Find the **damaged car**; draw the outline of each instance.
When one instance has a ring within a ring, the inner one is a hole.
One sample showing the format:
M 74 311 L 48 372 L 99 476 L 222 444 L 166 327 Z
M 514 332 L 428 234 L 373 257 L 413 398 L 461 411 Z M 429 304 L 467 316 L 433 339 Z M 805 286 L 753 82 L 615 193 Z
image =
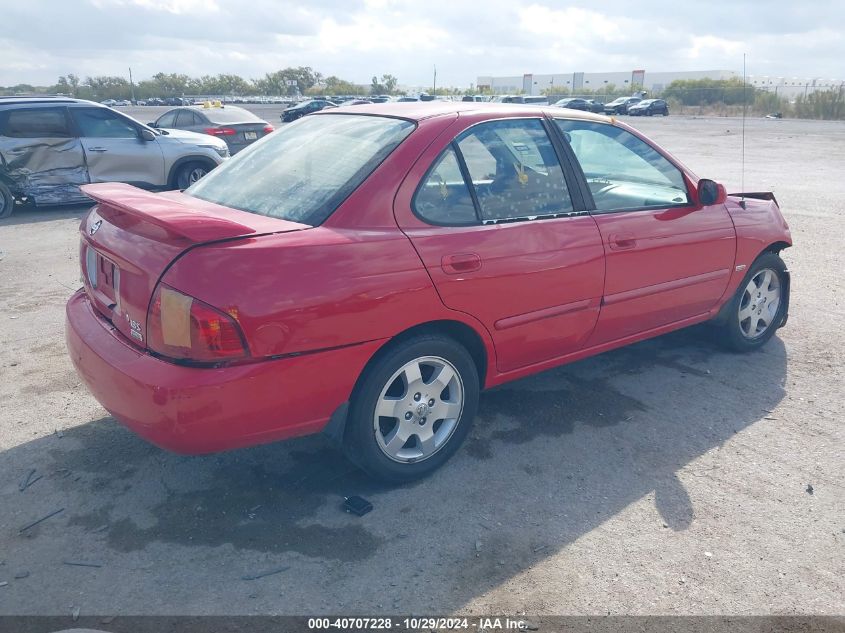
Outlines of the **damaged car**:
M 207 135 L 177 130 L 155 130 L 121 113 L 97 103 L 69 98 L 31 97 L 0 97 L 0 219 L 11 215 L 17 202 L 25 201 L 39 206 L 61 204 L 85 203 L 90 200 L 78 189 L 81 185 L 100 182 L 125 182 L 149 190 L 185 189 L 230 156 L 225 141 Z

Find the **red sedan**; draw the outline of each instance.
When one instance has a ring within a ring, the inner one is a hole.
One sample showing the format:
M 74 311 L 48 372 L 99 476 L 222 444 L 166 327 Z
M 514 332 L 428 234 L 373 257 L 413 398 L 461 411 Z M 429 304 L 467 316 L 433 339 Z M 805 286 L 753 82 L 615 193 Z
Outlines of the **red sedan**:
M 80 256 L 84 285 L 67 304 L 67 343 L 73 363 L 95 397 L 121 422 L 156 445 L 183 453 L 213 452 L 324 431 L 342 442 L 350 458 L 375 476 L 400 481 L 423 476 L 450 459 L 470 431 L 481 389 L 708 320 L 732 348 L 746 352 L 762 346 L 787 319 L 790 277 L 778 252 L 791 245 L 790 232 L 771 194 L 726 195 L 723 186 L 695 176 L 673 157 L 629 127 L 606 117 L 560 109 L 467 103 L 408 103 L 341 108 L 302 118 L 259 141 L 185 191 L 155 194 L 118 183 L 82 187 L 98 203 L 81 223 Z

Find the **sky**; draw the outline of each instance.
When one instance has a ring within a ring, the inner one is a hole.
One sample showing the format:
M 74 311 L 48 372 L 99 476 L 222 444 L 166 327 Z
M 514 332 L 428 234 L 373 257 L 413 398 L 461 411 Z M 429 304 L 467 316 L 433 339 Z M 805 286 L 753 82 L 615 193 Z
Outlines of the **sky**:
M 136 81 L 160 72 L 176 72 L 196 76 L 231 72 L 251 79 L 288 66 L 310 66 L 326 76 L 333 75 L 367 85 L 373 75 L 394 74 L 402 86 L 428 86 L 437 67 L 437 84 L 464 88 L 476 82 L 478 75 L 512 75 L 575 72 L 717 70 L 742 71 L 742 55 L 747 53 L 748 74 L 845 79 L 845 0 L 821 0 L 806 4 L 789 0 L 711 0 L 704 2 L 653 0 L 605 0 L 601 2 L 415 0 L 0 0 L 0 85 L 52 85 L 61 74 L 127 76 L 130 65 Z

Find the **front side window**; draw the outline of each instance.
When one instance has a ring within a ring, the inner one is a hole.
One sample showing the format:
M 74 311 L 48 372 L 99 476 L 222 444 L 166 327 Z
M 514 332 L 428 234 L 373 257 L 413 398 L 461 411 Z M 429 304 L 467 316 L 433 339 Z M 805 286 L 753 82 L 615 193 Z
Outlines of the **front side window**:
M 2 132 L 6 136 L 18 138 L 66 138 L 71 137 L 64 108 L 38 108 L 34 109 L 9 110 Z
M 416 214 L 429 223 L 437 225 L 465 225 L 476 224 L 478 220 L 470 192 L 461 172 L 454 148 L 450 145 L 435 163 L 422 182 L 414 197 L 413 206 Z
M 127 138 L 138 139 L 138 133 L 135 126 L 109 110 L 105 108 L 73 108 L 72 114 L 80 131 L 80 136 L 91 138 Z
M 262 215 L 313 225 L 321 224 L 415 128 L 414 124 L 405 120 L 385 117 L 343 114 L 307 117 L 285 126 L 277 133 L 265 137 L 211 172 L 185 191 L 188 195 L 226 206 Z
M 690 204 L 685 182 L 681 171 L 647 143 L 623 129 L 610 124 L 559 119 L 554 122 L 564 134 L 582 168 L 592 194 L 596 210 L 606 212 L 647 208 L 682 206 Z
M 465 161 L 479 204 L 482 221 L 532 219 L 538 216 L 550 216 L 572 212 L 573 205 L 561 166 L 548 135 L 539 119 L 507 119 L 480 124 L 471 128 L 458 138 L 457 143 Z

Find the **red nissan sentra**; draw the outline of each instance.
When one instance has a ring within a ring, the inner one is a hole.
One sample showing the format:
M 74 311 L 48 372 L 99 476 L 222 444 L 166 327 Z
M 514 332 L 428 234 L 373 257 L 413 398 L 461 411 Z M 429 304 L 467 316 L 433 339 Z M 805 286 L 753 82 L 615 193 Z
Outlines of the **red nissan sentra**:
M 789 230 L 771 193 L 727 196 L 722 185 L 695 176 L 673 157 L 629 127 L 606 117 L 555 108 L 467 103 L 362 105 L 308 116 L 260 140 L 183 192 L 153 194 L 121 183 L 82 187 L 97 203 L 81 224 L 80 256 L 84 285 L 67 304 L 67 343 L 73 363 L 95 397 L 123 424 L 158 446 L 184 453 L 213 452 L 324 431 L 342 442 L 350 458 L 378 478 L 402 481 L 426 475 L 452 456 L 470 431 L 481 389 L 707 320 L 730 346 L 743 352 L 761 347 L 787 319 L 790 277 L 778 252 L 792 244 Z

